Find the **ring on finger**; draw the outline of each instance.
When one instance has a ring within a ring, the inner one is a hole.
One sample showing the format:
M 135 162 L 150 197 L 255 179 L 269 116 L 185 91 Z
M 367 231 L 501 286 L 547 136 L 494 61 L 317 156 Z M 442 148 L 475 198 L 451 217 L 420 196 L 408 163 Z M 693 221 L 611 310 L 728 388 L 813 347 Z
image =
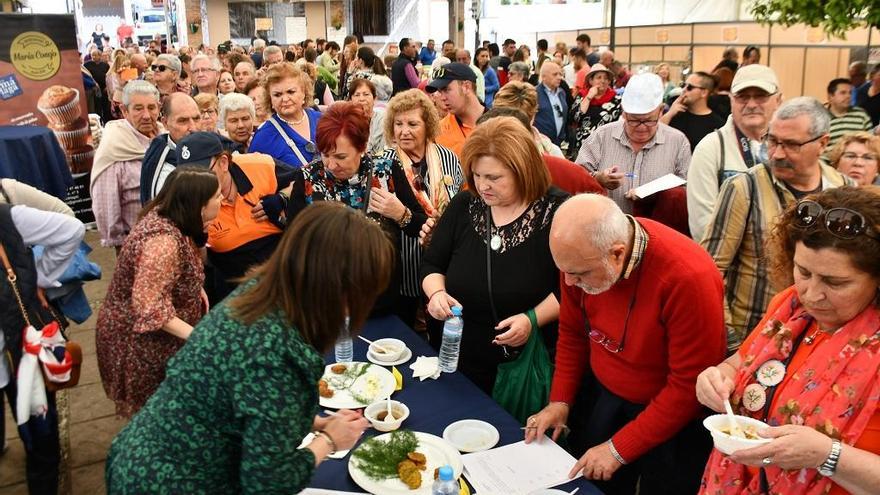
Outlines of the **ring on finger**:
M 768 466 L 772 464 L 773 462 L 772 458 L 770 457 L 764 457 L 761 462 L 764 466 Z
M 528 424 L 534 424 L 538 421 L 537 420 L 534 416 L 530 417 L 529 417 L 527 421 Z

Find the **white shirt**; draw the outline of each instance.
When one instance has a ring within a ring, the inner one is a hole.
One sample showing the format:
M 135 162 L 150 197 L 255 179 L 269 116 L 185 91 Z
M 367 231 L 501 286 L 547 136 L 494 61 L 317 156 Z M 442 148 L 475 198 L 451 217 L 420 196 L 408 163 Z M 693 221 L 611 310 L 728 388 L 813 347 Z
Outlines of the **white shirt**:
M 557 136 L 560 133 L 564 124 L 564 116 L 562 113 L 562 102 L 560 97 L 561 93 L 560 88 L 553 90 L 545 86 L 549 99 L 555 122 Z
M 45 247 L 43 254 L 35 263 L 38 286 L 42 288 L 59 287 L 58 279 L 68 267 L 83 238 L 85 231 L 84 225 L 77 219 L 63 214 L 39 210 L 21 205 L 11 207 L 12 221 L 26 246 L 41 245 Z M 6 359 L 0 359 L 0 388 L 5 387 L 11 375 Z M 5 341 L 0 331 L 0 356 L 5 349 Z

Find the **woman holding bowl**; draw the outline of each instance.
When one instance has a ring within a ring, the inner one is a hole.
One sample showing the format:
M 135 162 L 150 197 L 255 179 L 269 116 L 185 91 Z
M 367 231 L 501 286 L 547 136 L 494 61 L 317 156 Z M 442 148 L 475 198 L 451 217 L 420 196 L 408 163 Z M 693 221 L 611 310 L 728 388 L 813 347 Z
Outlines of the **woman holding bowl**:
M 439 118 L 433 103 L 425 93 L 415 88 L 396 94 L 386 107 L 385 138 L 397 145 L 386 150 L 383 158 L 391 160 L 404 171 L 408 183 L 425 215 L 433 222 L 440 218 L 451 200 L 459 191 L 464 181 L 464 177 L 458 157 L 450 150 L 434 143 L 439 131 Z M 419 269 L 422 251 L 418 236 L 403 234 L 401 238 L 400 247 L 402 266 L 400 294 L 401 298 L 398 315 L 412 328 L 418 307 L 423 306 L 423 297 L 420 286 Z
M 696 389 L 698 401 L 720 413 L 728 399 L 737 413 L 767 422 L 771 427 L 757 434 L 772 439 L 771 443 L 725 456 L 713 450 L 705 471 L 700 494 L 750 494 L 754 493 L 807 494 L 875 493 L 880 479 L 877 456 L 880 451 L 880 314 L 878 295 L 880 276 L 880 189 L 870 186 L 862 188 L 844 187 L 809 196 L 786 211 L 773 231 L 771 241 L 774 275 L 794 284 L 773 298 L 763 319 L 735 355 L 699 374 Z
M 353 448 L 369 424 L 358 412 L 343 410 L 330 417 L 318 416 L 318 383 L 324 369 L 323 355 L 332 348 L 347 319 L 354 330 L 362 327 L 377 295 L 387 286 L 393 265 L 394 247 L 380 228 L 364 216 L 338 204 L 325 203 L 308 208 L 290 226 L 273 255 L 197 326 L 188 345 L 168 364 L 167 377 L 153 398 L 114 439 L 106 463 L 105 479 L 108 493 L 297 493 L 307 486 L 317 466 L 333 452 Z M 302 449 L 298 449 L 299 441 L 313 431 L 316 437 Z
M 831 151 L 830 156 L 831 165 L 847 176 L 854 180 L 858 186 L 865 186 L 880 183 L 880 175 L 878 175 L 878 160 L 880 160 L 880 138 L 868 132 L 855 132 L 842 137 Z
M 477 126 L 464 145 L 461 159 L 469 189 L 455 196 L 434 229 L 431 241 L 423 256 L 421 269 L 423 290 L 428 300 L 428 313 L 436 320 L 444 320 L 452 315 L 451 306 L 462 306 L 468 330 L 462 336 L 459 369 L 484 391 L 491 395 L 499 364 L 515 356 L 515 349 L 526 344 L 532 331 L 539 331 L 551 353 L 555 348 L 559 275 L 549 249 L 549 231 L 554 212 L 568 195 L 551 186 L 551 179 L 530 133 L 513 117 L 499 117 Z M 432 342 L 440 343 L 436 325 L 429 324 Z M 488 275 L 487 258 L 491 259 L 491 279 Z
M 265 90 L 264 103 L 265 108 L 272 108 L 273 114 L 255 133 L 248 152 L 258 152 L 267 154 L 296 168 L 304 166 L 311 162 L 317 150 L 315 144 L 317 124 L 321 114 L 310 107 L 313 101 L 314 82 L 302 71 L 291 63 L 284 62 L 273 65 L 267 70 L 263 84 Z

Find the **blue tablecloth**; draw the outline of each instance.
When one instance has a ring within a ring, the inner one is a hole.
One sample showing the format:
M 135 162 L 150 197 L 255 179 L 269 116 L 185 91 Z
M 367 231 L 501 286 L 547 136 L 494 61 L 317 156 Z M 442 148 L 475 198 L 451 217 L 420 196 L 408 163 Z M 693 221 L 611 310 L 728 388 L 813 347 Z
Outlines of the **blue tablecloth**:
M 361 334 L 372 340 L 385 337 L 397 338 L 405 342 L 413 352 L 413 358 L 408 362 L 397 367 L 403 376 L 404 385 L 402 390 L 394 394 L 393 398 L 406 404 L 411 412 L 403 427 L 408 429 L 441 436 L 447 425 L 462 419 L 477 419 L 487 421 L 498 429 L 500 436 L 499 446 L 515 443 L 523 439 L 523 433 L 518 422 L 495 402 L 460 373 L 443 373 L 439 379 L 421 382 L 413 378 L 409 365 L 419 356 L 436 356 L 436 352 L 426 342 L 394 316 L 369 320 Z M 349 456 L 339 460 L 328 459 L 319 466 L 311 482 L 310 487 L 348 491 L 363 492 L 348 475 Z M 602 494 L 596 487 L 583 478 L 578 479 L 556 488 L 568 491 L 580 486 L 579 494 Z M 354 342 L 354 360 L 366 361 L 367 344 L 357 338 Z M 329 364 L 335 360 L 330 354 L 326 359 Z M 368 430 L 367 435 L 377 434 L 374 430 Z
M 49 128 L 38 126 L 0 126 L 0 178 L 12 178 L 32 186 L 63 200 L 67 197 L 68 188 L 73 185 L 73 179 L 63 151 L 54 133 Z

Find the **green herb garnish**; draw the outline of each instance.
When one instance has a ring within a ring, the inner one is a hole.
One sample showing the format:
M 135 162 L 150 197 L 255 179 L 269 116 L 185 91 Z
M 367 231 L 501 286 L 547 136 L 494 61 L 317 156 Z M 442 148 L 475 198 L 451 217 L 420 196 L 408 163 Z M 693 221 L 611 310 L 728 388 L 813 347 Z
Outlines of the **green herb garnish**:
M 330 387 L 336 390 L 343 390 L 348 389 L 354 384 L 356 380 L 367 372 L 372 364 L 369 363 L 361 363 L 357 364 L 348 364 L 346 371 L 341 374 L 336 374 L 331 372 L 324 377 Z
M 397 430 L 390 433 L 390 437 L 387 441 L 371 438 L 354 451 L 353 456 L 359 461 L 357 467 L 373 480 L 379 480 L 398 477 L 397 468 L 399 463 L 407 458 L 407 454 L 417 450 L 419 442 L 414 433 L 408 430 Z

